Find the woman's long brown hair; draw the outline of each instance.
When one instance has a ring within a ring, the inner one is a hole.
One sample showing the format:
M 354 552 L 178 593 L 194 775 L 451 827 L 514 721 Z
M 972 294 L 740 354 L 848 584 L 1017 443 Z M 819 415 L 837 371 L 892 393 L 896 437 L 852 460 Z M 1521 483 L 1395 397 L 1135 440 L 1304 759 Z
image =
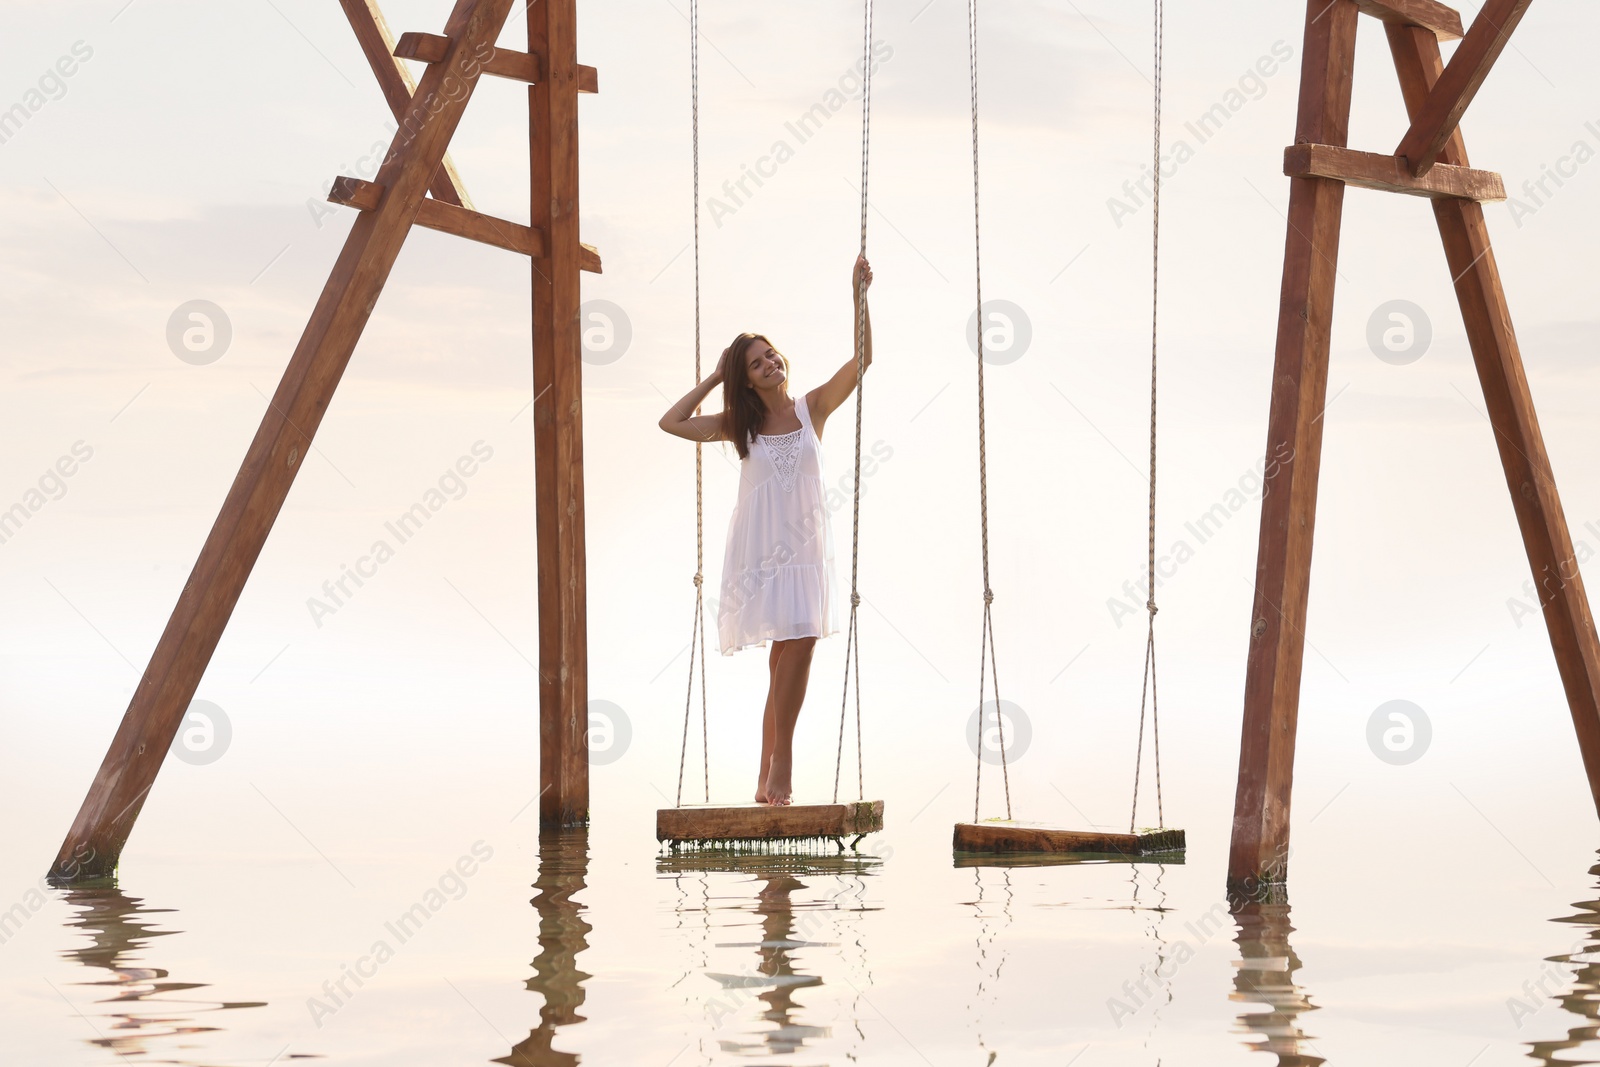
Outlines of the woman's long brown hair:
M 766 415 L 765 406 L 760 396 L 748 381 L 748 349 L 756 340 L 770 345 L 770 341 L 763 335 L 746 331 L 737 336 L 725 353 L 723 392 L 724 410 L 729 418 L 728 435 L 735 445 L 741 460 L 747 457 L 755 436 Z M 779 352 L 787 378 L 789 372 L 789 361 Z

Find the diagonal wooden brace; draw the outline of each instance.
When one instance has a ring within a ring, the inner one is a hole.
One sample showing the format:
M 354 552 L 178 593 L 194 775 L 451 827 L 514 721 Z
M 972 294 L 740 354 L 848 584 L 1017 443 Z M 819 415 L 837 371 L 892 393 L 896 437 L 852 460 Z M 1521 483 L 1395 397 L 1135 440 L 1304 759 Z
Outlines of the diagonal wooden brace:
M 1600 811 L 1600 646 L 1574 547 L 1542 435 L 1481 206 L 1467 201 L 1435 200 L 1433 206 L 1497 446 L 1596 806 Z M 1389 26 L 1390 43 L 1408 110 L 1415 116 L 1443 83 L 1442 62 L 1436 41 L 1414 31 Z M 1443 147 L 1444 163 L 1454 163 L 1465 157 L 1458 136 Z
M 376 0 L 339 0 L 397 123 L 409 108 L 416 86 L 409 69 L 394 59 L 395 42 Z M 430 184 L 432 195 L 442 202 L 471 209 L 473 204 L 447 152 Z
M 1411 106 L 1412 124 L 1394 154 L 1405 158 L 1413 175 L 1422 176 L 1431 168 L 1502 51 L 1532 0 L 1487 0 L 1450 61 L 1419 106 Z
M 422 203 L 481 72 L 469 59 L 495 41 L 506 19 L 512 0 L 458 0 L 445 27 L 452 44 L 448 56 L 425 72 L 377 177 L 387 191 L 378 206 L 357 218 L 91 787 L 50 873 L 57 883 L 112 876 L 127 839 L 249 575 L 311 445 L 315 433 Z

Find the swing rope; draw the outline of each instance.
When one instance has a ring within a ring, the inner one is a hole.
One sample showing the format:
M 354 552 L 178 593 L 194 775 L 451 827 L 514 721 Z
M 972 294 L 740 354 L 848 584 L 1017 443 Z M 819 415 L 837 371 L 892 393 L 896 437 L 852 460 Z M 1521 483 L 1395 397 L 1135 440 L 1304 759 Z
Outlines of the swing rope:
M 853 506 L 851 608 L 846 652 L 845 691 L 842 703 L 833 800 L 837 804 L 842 770 L 842 755 L 852 666 L 856 684 L 855 710 L 859 799 L 865 799 L 859 673 L 859 640 L 857 634 L 857 610 L 860 602 L 859 583 L 860 485 L 863 406 L 859 394 L 864 385 L 866 305 L 864 283 L 858 283 L 856 332 L 857 388 Z M 676 806 L 682 805 L 697 649 L 699 653 L 704 799 L 709 804 L 709 744 L 705 663 L 703 442 L 696 442 L 696 570 L 693 578 L 696 596 L 678 780 Z M 689 0 L 693 181 L 694 340 L 696 385 L 702 381 L 702 352 L 701 313 L 699 81 L 698 56 L 698 0 Z M 860 224 L 860 255 L 865 255 L 867 241 L 871 63 L 872 0 L 864 0 L 862 160 Z
M 973 177 L 975 281 L 976 309 L 977 400 L 983 593 L 982 633 L 980 643 L 980 669 L 976 777 L 974 803 L 974 820 L 979 822 L 983 757 L 983 698 L 986 660 L 993 669 L 995 719 L 998 727 L 1007 821 L 1012 818 L 1004 724 L 999 695 L 998 668 L 995 658 L 992 615 L 993 592 L 990 585 L 988 537 L 983 343 L 984 339 L 981 276 L 981 222 L 979 192 L 979 126 L 977 60 L 977 0 L 968 0 L 969 73 Z
M 833 802 L 838 804 L 843 750 L 852 667 L 855 675 L 855 715 L 858 773 L 858 799 L 865 800 L 861 721 L 859 667 L 858 609 L 861 599 L 858 588 L 862 442 L 865 357 L 866 292 L 864 277 L 857 281 L 855 296 L 856 311 L 855 334 L 857 377 L 850 613 L 848 628 Z M 871 102 L 871 45 L 873 14 L 873 0 L 864 0 L 862 79 L 863 93 L 862 110 L 859 249 L 861 257 L 866 253 L 869 203 L 868 196 Z
M 674 806 L 682 806 L 687 744 L 691 714 L 696 645 L 699 649 L 702 704 L 702 736 L 704 799 L 709 804 L 709 766 L 706 700 L 705 633 L 703 583 L 704 559 L 703 444 L 697 440 L 695 457 L 697 550 L 696 554 L 694 627 L 691 635 L 688 683 L 676 801 Z M 699 147 L 698 0 L 690 0 L 690 48 L 693 163 L 694 325 L 695 385 L 701 383 L 701 312 L 699 218 L 700 156 Z
M 1154 45 L 1153 68 L 1154 106 L 1152 160 L 1152 276 L 1149 493 L 1148 502 L 1147 613 L 1148 620 L 1132 808 L 1128 832 L 1133 833 L 1137 813 L 1147 697 L 1152 725 L 1154 752 L 1153 757 L 1158 826 L 1165 828 L 1162 804 L 1158 705 L 1157 699 L 1155 619 L 1158 609 L 1155 598 L 1157 434 L 1157 318 L 1159 306 L 1160 161 L 1161 139 L 1163 47 L 1163 0 L 1154 0 Z

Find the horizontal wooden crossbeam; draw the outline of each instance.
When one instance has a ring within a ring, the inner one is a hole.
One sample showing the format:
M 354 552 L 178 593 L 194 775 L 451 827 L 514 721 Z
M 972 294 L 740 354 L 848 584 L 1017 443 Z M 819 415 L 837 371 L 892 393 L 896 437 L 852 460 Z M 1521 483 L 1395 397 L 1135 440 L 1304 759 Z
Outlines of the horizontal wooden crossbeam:
M 1443 164 L 1437 165 L 1420 177 L 1411 174 L 1404 159 L 1396 156 L 1358 151 L 1335 146 L 1307 143 L 1290 146 L 1285 150 L 1284 172 L 1287 176 L 1333 178 L 1358 187 L 1438 199 L 1442 198 L 1486 202 L 1504 201 L 1507 197 L 1501 176 L 1494 172 Z
M 1394 153 L 1406 159 L 1411 173 L 1421 176 L 1433 167 L 1444 145 L 1455 131 L 1461 118 L 1529 6 L 1531 0 L 1487 0 L 1449 62 Z
M 543 78 L 543 67 L 539 56 L 497 46 L 482 66 L 483 73 L 490 75 L 533 84 Z M 394 48 L 395 57 L 433 63 L 443 57 L 449 44 L 448 38 L 436 34 L 409 32 L 403 34 Z M 597 69 L 591 66 L 578 65 L 578 92 L 597 93 Z
M 1440 40 L 1460 39 L 1465 33 L 1459 12 L 1435 0 L 1356 0 L 1358 9 L 1385 22 L 1422 27 L 1430 31 Z
M 431 199 L 423 199 L 415 221 L 421 226 L 537 258 L 546 256 L 546 236 L 538 229 Z M 381 202 L 384 190 L 381 184 L 349 176 L 339 176 L 334 181 L 328 197 L 331 202 L 363 211 L 375 210 Z M 580 269 L 594 273 L 602 273 L 599 253 L 591 246 L 582 244 L 579 263 Z

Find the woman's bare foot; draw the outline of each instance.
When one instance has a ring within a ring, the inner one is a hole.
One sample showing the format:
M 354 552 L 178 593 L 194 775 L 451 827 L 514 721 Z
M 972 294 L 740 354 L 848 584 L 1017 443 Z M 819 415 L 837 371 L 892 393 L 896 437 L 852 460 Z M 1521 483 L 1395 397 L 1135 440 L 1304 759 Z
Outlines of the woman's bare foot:
M 775 755 L 772 762 L 772 768 L 764 787 L 764 792 L 767 798 L 764 802 L 775 805 L 789 805 L 791 801 L 792 787 L 790 779 L 790 769 Z
M 769 803 L 769 798 L 764 784 L 757 788 L 754 799 L 756 803 L 761 804 Z

